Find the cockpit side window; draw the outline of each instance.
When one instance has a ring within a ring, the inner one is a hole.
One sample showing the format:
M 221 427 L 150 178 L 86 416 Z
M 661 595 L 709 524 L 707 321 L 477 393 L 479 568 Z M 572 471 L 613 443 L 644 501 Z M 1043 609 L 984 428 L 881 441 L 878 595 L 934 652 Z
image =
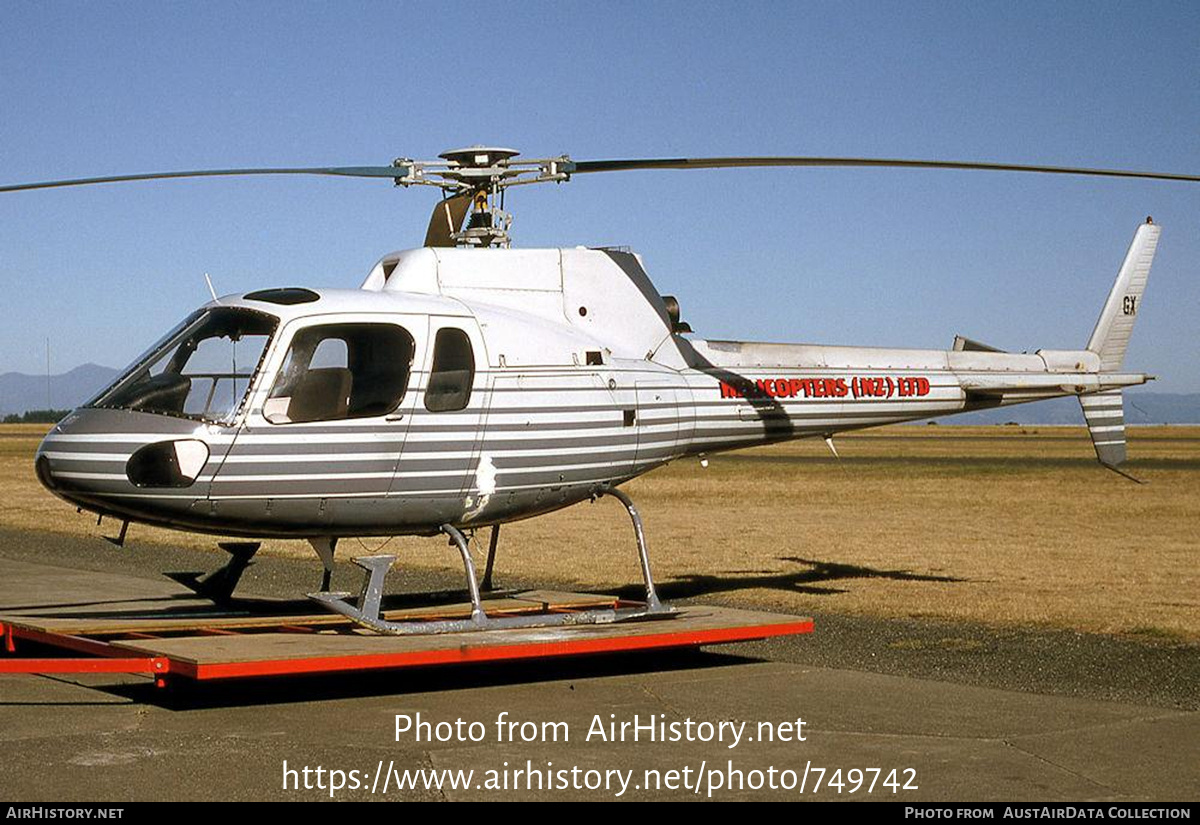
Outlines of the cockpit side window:
M 447 327 L 438 331 L 435 341 L 432 369 L 425 395 L 425 407 L 432 412 L 456 411 L 464 409 L 469 403 L 474 376 L 474 355 L 470 339 L 462 329 Z
M 270 423 L 281 424 L 381 416 L 393 411 L 403 399 L 409 381 L 415 349 L 414 339 L 404 328 L 392 324 L 370 323 L 349 323 L 307 327 L 296 333 L 262 413 Z
M 226 422 L 232 419 L 244 399 L 277 323 L 275 317 L 242 308 L 213 308 L 198 312 L 169 334 L 141 358 L 111 387 L 88 405 L 169 415 L 213 422 Z

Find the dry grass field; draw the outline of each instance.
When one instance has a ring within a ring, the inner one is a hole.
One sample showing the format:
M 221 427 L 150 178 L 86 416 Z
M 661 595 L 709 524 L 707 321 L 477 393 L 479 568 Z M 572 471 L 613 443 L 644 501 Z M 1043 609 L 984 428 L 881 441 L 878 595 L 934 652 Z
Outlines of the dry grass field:
M 794 613 L 961 619 L 1001 625 L 1047 626 L 1195 642 L 1200 634 L 1200 427 L 1137 428 L 1130 432 L 1130 472 L 1148 483 L 1137 485 L 1099 467 L 1082 428 L 914 426 L 888 428 L 839 438 L 840 462 L 819 442 L 802 442 L 714 456 L 706 470 L 693 460 L 673 464 L 627 485 L 645 520 L 655 574 L 666 597 L 729 601 Z M 506 575 L 595 591 L 626 587 L 639 580 L 631 527 L 619 503 L 606 499 L 504 528 L 496 575 L 501 586 Z M 41 490 L 33 475 L 31 459 L 44 427 L 9 424 L 0 428 L 0 525 L 28 530 L 99 535 L 94 520 Z M 398 553 L 406 566 L 455 568 L 457 556 L 439 540 L 400 538 L 386 542 L 386 552 Z M 215 539 L 134 526 L 129 531 L 133 547 L 166 544 L 212 547 Z M 356 555 L 379 550 L 384 539 L 343 541 L 338 554 Z M 311 555 L 303 542 L 271 542 L 263 552 Z

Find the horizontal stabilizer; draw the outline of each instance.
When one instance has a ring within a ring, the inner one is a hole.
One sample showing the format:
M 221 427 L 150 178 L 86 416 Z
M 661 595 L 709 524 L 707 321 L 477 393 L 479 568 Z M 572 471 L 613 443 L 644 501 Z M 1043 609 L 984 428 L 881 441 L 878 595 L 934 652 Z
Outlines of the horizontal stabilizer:
M 953 344 L 952 351 L 962 352 L 967 351 L 994 352 L 1006 352 L 1003 350 L 960 335 L 956 335 Z

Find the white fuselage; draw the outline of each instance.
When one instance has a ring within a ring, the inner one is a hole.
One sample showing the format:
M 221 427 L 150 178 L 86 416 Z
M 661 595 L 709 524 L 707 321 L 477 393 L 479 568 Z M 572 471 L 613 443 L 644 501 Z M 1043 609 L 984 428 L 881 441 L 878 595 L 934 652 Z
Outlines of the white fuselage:
M 1102 372 L 1096 353 L 897 350 L 699 340 L 683 336 L 633 254 L 607 250 L 499 250 L 421 249 L 389 256 L 376 265 L 360 290 L 315 291 L 298 303 L 266 292 L 222 298 L 193 316 L 194 339 L 165 339 L 164 347 L 136 364 L 110 389 L 56 426 L 39 449 L 38 475 L 55 493 L 84 507 L 124 518 L 199 531 L 252 536 L 330 536 L 436 532 L 441 524 L 471 527 L 524 518 L 575 503 L 683 455 L 724 450 L 1063 395 L 1092 393 L 1143 382 L 1146 376 Z M 186 366 L 194 354 L 230 341 L 244 353 L 255 336 L 254 363 L 199 370 Z M 230 401 L 218 413 L 214 398 Z

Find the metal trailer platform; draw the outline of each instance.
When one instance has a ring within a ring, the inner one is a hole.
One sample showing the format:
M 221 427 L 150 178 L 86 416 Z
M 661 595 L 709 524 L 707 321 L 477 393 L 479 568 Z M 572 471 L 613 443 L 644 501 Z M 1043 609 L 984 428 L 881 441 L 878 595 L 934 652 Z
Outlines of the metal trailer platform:
M 115 614 L 97 617 L 0 615 L 0 635 L 5 655 L 0 656 L 0 673 L 130 673 L 151 675 L 160 688 L 175 678 L 203 681 L 302 674 L 321 674 L 690 648 L 813 632 L 812 619 L 713 606 L 681 606 L 672 617 L 569 627 L 474 631 L 435 635 L 401 636 L 378 635 L 337 614 L 293 615 L 271 614 L 269 609 L 236 613 L 198 610 L 181 615 Z M 612 596 L 527 590 L 484 601 L 488 616 L 532 615 L 638 605 Z M 418 621 L 469 617 L 470 603 L 384 611 L 387 621 Z M 26 642 L 49 647 L 51 655 L 32 659 L 20 656 Z

